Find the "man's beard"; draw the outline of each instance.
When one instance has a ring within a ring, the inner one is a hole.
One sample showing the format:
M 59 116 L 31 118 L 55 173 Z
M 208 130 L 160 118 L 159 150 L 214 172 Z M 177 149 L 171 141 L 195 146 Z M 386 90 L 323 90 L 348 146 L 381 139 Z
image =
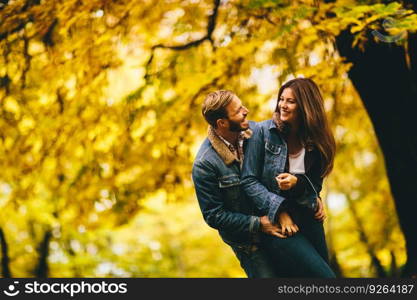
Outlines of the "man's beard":
M 230 120 L 229 121 L 229 130 L 232 132 L 239 132 L 244 131 L 248 128 L 244 128 L 240 125 L 241 123 L 242 122 L 237 122 Z

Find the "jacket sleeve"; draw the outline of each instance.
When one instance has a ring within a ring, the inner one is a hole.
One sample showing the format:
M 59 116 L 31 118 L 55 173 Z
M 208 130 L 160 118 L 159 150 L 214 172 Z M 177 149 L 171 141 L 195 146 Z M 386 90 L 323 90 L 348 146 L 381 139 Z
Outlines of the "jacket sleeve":
M 213 169 L 209 164 L 199 161 L 194 164 L 192 172 L 192 176 L 200 208 L 202 212 L 204 219 L 209 226 L 218 230 L 236 233 L 243 233 L 254 234 L 260 230 L 260 220 L 258 216 L 253 216 L 231 211 L 225 208 L 216 174 Z
M 275 193 L 269 191 L 265 185 L 261 181 L 262 173 L 264 166 L 265 149 L 263 132 L 261 126 L 257 125 L 253 129 L 252 137 L 248 140 L 245 149 L 245 156 L 242 173 L 242 182 L 244 190 L 249 198 L 255 205 L 262 215 L 267 215 L 270 221 L 274 224 L 277 212 L 285 198 Z

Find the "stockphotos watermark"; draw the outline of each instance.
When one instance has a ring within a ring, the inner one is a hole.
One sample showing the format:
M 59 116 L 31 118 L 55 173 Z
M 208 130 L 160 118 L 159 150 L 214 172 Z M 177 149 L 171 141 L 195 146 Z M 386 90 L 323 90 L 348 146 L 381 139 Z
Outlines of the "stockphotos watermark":
M 405 38 L 407 32 L 403 31 L 395 35 L 385 35 L 376 30 L 373 30 L 372 33 L 377 39 L 383 42 L 388 43 L 393 43 Z M 395 19 L 391 17 L 384 19 L 382 25 L 386 31 L 392 28 L 396 28 L 398 24 L 398 20 Z M 395 13 L 396 16 L 402 16 L 406 14 L 406 10 L 400 10 Z
M 3 291 L 4 294 L 10 297 L 16 296 L 20 294 L 54 294 L 69 295 L 73 297 L 78 294 L 127 294 L 127 283 L 108 283 L 104 281 L 93 283 L 83 281 L 75 283 L 66 283 L 56 282 L 52 283 L 46 282 L 40 282 L 36 281 L 31 282 L 27 282 L 23 284 L 19 284 L 19 281 L 14 281 L 13 284 L 8 285 Z

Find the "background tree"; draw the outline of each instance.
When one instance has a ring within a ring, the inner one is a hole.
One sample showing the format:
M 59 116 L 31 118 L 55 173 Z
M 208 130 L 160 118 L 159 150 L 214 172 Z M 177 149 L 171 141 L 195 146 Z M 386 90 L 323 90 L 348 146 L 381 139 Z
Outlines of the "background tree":
M 413 191 L 417 183 L 417 140 L 413 128 L 414 111 L 416 107 L 415 102 L 417 98 L 417 34 L 409 32 L 407 35 L 405 31 L 396 34 L 400 38 L 398 46 L 393 39 L 383 42 L 373 37 L 370 29 L 365 32 L 366 40 L 361 47 L 351 47 L 355 37 L 351 32 L 351 25 L 337 36 L 336 41 L 340 54 L 353 64 L 348 74 L 359 94 L 371 119 L 380 145 L 384 155 L 387 172 L 401 227 L 406 240 L 408 261 L 404 271 L 405 275 L 417 274 L 417 228 L 414 213 L 417 209 L 417 205 Z M 404 8 L 409 8 L 408 14 L 417 12 L 417 5 L 415 1 L 403 1 Z M 385 37 L 396 37 L 388 32 L 384 32 Z M 397 17 L 402 17 L 408 13 L 401 11 Z

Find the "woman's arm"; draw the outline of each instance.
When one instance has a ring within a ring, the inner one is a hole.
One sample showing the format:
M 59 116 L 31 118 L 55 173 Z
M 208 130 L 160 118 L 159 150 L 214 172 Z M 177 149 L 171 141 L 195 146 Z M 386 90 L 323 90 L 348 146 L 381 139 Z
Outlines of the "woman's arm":
M 283 234 L 288 234 L 286 235 L 291 236 L 294 234 L 299 231 L 299 230 L 298 226 L 294 223 L 290 215 L 285 211 L 280 211 L 282 212 L 278 212 L 278 224 L 279 224 Z

